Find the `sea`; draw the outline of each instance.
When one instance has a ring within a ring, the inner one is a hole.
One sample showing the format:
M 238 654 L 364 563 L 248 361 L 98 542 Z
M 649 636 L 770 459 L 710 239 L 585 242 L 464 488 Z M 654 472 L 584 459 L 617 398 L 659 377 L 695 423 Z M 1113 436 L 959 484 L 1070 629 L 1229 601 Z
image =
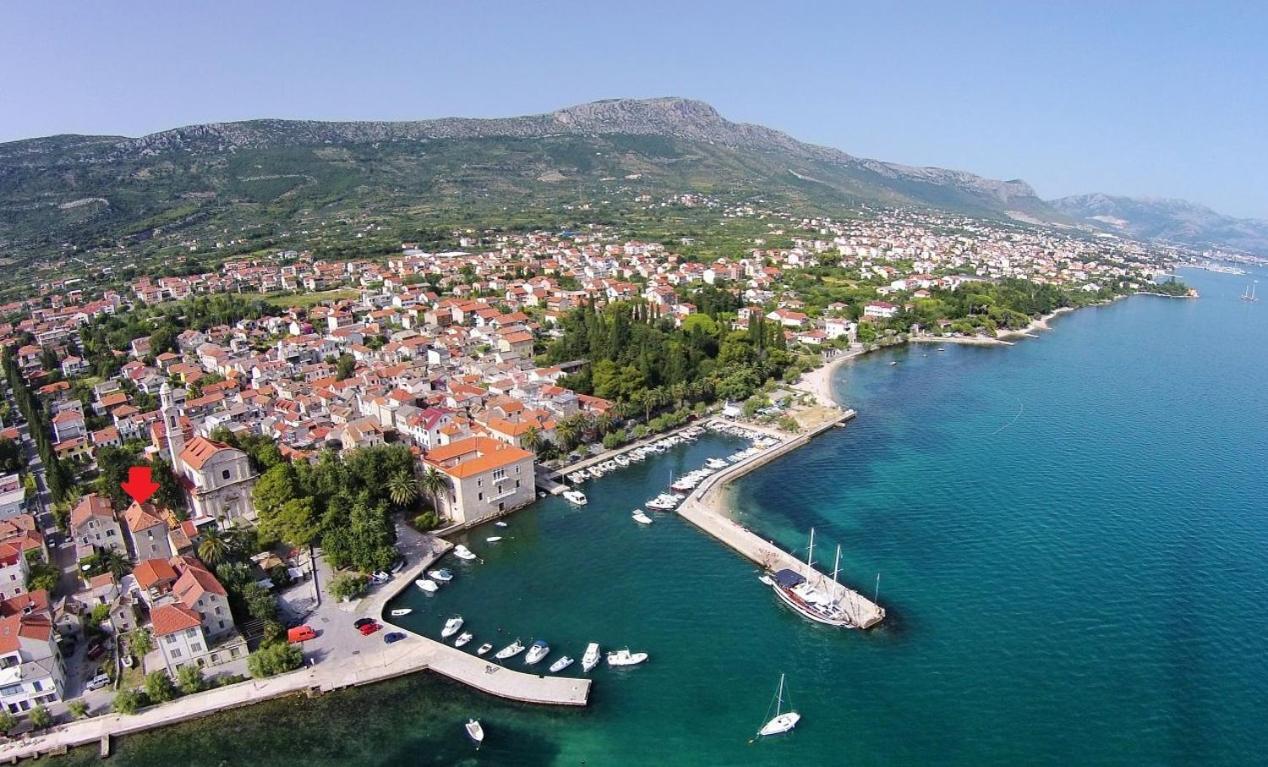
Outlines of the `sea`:
M 745 477 L 729 489 L 729 504 L 742 523 L 801 556 L 814 528 L 814 560 L 830 570 L 839 544 L 841 579 L 886 606 L 888 619 L 868 633 L 827 628 L 798 618 L 759 582 L 755 566 L 672 514 L 658 513 L 651 527 L 633 523 L 630 513 L 683 473 L 746 446 L 742 439 L 717 433 L 582 486 L 591 501 L 580 509 L 554 497 L 459 539 L 480 555 L 475 563 L 449 562 L 457 577 L 434 597 L 410 588 L 391 605 L 415 608 L 401 625 L 434 637 L 451 615 L 461 614 L 478 644 L 545 639 L 553 651 L 537 672 L 564 653 L 578 660 L 588 642 L 651 654 L 641 667 L 595 669 L 591 705 L 577 710 L 498 701 L 427 673 L 319 698 L 275 701 L 116 741 L 115 765 L 901 765 L 1262 765 L 1268 746 L 1268 304 L 1238 300 L 1252 278 L 1268 289 L 1268 271 L 1242 277 L 1183 269 L 1181 277 L 1202 292 L 1199 301 L 1138 296 L 1060 316 L 1049 330 L 1006 347 L 915 345 L 868 355 L 837 370 L 834 392 L 859 418 Z M 781 674 L 801 724 L 787 736 L 754 740 L 769 715 Z M 478 750 L 462 730 L 471 716 L 482 721 L 487 739 Z M 96 764 L 96 749 L 86 747 L 56 761 L 60 764 Z

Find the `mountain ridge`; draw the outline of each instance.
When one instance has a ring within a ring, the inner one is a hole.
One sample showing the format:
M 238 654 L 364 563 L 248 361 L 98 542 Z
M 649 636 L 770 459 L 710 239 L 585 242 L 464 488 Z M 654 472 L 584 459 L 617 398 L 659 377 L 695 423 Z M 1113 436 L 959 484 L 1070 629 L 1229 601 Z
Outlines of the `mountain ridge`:
M 1052 207 L 1076 220 L 1101 230 L 1145 241 L 1163 242 L 1192 248 L 1232 250 L 1268 256 L 1268 221 L 1230 216 L 1218 212 L 1207 206 L 1177 198 L 1116 195 L 1101 193 L 1088 193 L 1047 200 Z

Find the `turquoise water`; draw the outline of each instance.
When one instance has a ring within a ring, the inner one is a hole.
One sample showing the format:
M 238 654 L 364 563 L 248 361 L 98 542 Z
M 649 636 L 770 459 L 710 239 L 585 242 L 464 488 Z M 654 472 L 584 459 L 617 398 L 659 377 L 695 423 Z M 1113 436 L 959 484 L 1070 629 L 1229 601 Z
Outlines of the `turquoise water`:
M 791 549 L 815 526 L 821 562 L 841 543 L 845 580 L 868 592 L 876 585 L 891 617 L 872 633 L 842 632 L 808 624 L 785 609 L 756 581 L 754 567 L 679 519 L 661 514 L 649 529 L 631 522 L 629 512 L 683 471 L 743 444 L 717 435 L 585 486 L 592 503 L 580 510 L 552 498 L 510 518 L 510 528 L 476 530 L 466 542 L 484 561 L 452 564 L 459 576 L 435 598 L 410 589 L 400 601 L 416 608 L 404 625 L 435 636 L 446 617 L 461 612 L 479 642 L 544 637 L 560 652 L 579 658 L 587 641 L 650 652 L 644 667 L 596 670 L 592 706 L 578 711 L 502 703 L 425 675 L 315 701 L 273 703 L 123 741 L 112 762 L 128 765 L 253 763 L 270 750 L 310 765 L 483 764 L 957 764 L 1243 764 L 1259 762 L 1268 740 L 1267 700 L 1268 561 L 1268 305 L 1237 301 L 1247 279 L 1189 271 L 1184 277 L 1204 293 L 1200 302 L 1141 297 L 1060 317 L 1051 332 L 1008 348 L 917 346 L 870 356 L 839 371 L 836 389 L 861 417 L 737 483 L 731 495 L 742 522 Z M 783 671 L 803 722 L 791 736 L 750 745 Z M 470 714 L 482 718 L 489 738 L 477 754 L 460 728 Z

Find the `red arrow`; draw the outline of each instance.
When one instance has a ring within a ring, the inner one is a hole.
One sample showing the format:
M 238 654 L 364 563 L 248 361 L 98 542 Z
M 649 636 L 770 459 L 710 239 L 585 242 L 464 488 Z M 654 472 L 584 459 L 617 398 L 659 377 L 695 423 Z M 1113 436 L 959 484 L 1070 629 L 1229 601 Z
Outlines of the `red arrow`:
M 152 481 L 151 468 L 144 466 L 134 466 L 129 468 L 128 480 L 120 485 L 122 489 L 138 503 L 143 503 L 150 499 L 159 487 L 158 483 Z

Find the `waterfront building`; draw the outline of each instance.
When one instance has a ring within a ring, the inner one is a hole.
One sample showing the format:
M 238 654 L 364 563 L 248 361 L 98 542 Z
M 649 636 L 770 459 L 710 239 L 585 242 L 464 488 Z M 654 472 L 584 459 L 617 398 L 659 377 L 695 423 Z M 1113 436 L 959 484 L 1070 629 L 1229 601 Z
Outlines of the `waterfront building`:
M 448 490 L 439 494 L 439 513 L 456 523 L 474 523 L 529 504 L 535 499 L 534 454 L 489 436 L 472 436 L 434 449 L 426 455 L 426 464 L 444 474 L 448 480 Z

